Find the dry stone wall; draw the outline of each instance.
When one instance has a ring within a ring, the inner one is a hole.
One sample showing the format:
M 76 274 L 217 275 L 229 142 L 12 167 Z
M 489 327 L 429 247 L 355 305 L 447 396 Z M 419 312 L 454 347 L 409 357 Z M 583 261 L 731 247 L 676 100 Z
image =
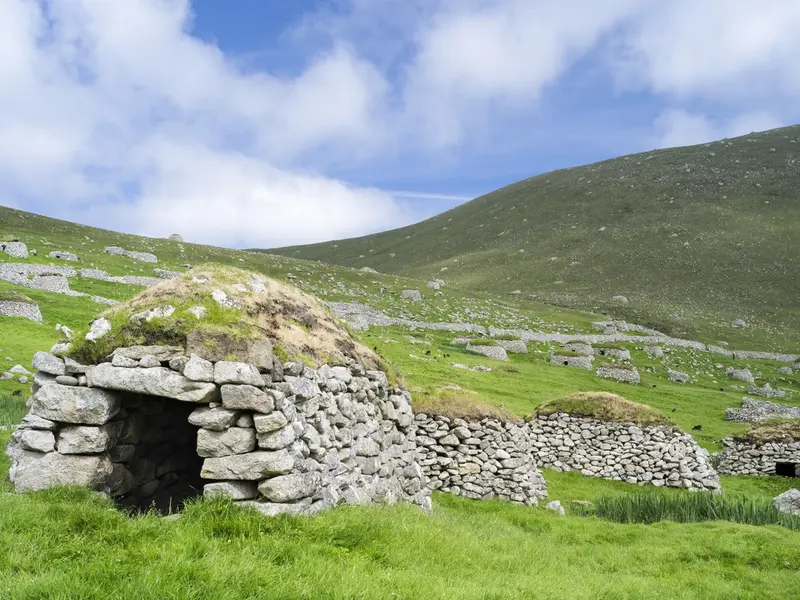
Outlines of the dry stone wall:
M 631 423 L 608 422 L 556 413 L 552 415 L 536 415 L 529 424 L 533 450 L 539 467 L 562 471 L 579 471 L 584 475 L 638 484 L 715 491 L 720 489 L 719 477 L 711 464 L 709 453 L 698 445 L 692 437 L 676 428 L 660 426 L 647 428 Z
M 37 304 L 32 302 L 8 301 L 0 300 L 0 316 L 5 316 L 23 318 L 39 323 L 43 322 L 43 317 Z
M 529 505 L 536 505 L 540 499 L 546 497 L 546 483 L 537 467 L 528 429 L 524 424 L 511 423 L 485 417 L 479 421 L 470 421 L 438 415 L 420 413 L 415 416 L 417 427 L 416 442 L 422 467 L 427 478 L 429 488 L 475 499 L 499 498 Z
M 800 442 L 787 443 L 777 442 L 769 442 L 758 444 L 728 437 L 722 440 L 723 448 L 717 469 L 721 474 L 732 475 L 778 475 L 800 477 Z
M 308 514 L 343 503 L 410 501 L 429 508 L 430 494 L 417 455 L 414 420 L 408 392 L 390 386 L 384 372 L 364 370 L 359 364 L 311 369 L 299 363 L 282 363 L 274 356 L 260 366 L 226 361 L 211 362 L 195 354 L 186 357 L 181 348 L 160 346 L 117 349 L 108 362 L 88 367 L 45 353 L 37 353 L 35 387 L 28 414 L 13 435 L 8 451 L 12 459 L 10 478 L 18 491 L 38 490 L 61 484 L 85 485 L 139 507 L 185 497 L 202 488 L 206 495 L 227 495 L 269 515 L 283 513 Z

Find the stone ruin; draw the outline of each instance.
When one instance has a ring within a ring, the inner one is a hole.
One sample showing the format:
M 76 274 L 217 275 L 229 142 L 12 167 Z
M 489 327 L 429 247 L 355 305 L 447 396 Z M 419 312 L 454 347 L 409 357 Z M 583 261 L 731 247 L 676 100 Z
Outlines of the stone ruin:
M 742 400 L 742 406 L 739 408 L 726 408 L 725 415 L 726 420 L 734 422 L 755 422 L 767 419 L 800 419 L 800 407 L 759 400 L 745 396 Z
M 710 454 L 688 434 L 675 427 L 663 426 L 646 427 L 627 422 L 612 422 L 561 413 L 554 413 L 549 415 L 534 415 L 529 424 L 534 453 L 539 467 L 561 471 L 580 471 L 583 475 L 627 482 L 633 484 L 674 487 L 697 491 L 720 491 L 719 477 L 711 463 Z
M 43 322 L 43 318 L 37 303 L 21 295 L 10 295 L 6 296 L 0 296 L 0 316 L 4 316 L 27 319 L 39 323 Z
M 246 326 L 257 326 L 261 337 L 247 340 L 216 335 L 213 327 L 204 330 L 202 320 L 175 310 L 160 318 L 166 331 L 174 331 L 186 318 L 194 321 L 183 345 L 165 344 L 115 347 L 116 330 L 105 328 L 65 359 L 42 351 L 35 358 L 34 394 L 29 401 L 29 412 L 15 432 L 7 450 L 12 462 L 9 477 L 18 492 L 31 491 L 64 484 L 83 485 L 104 493 L 133 509 L 178 508 L 189 498 L 199 495 L 223 495 L 267 514 L 309 514 L 343 503 L 410 501 L 429 509 L 430 495 L 417 453 L 410 394 L 390 382 L 376 355 L 353 340 L 319 303 L 298 291 L 265 278 L 230 285 L 230 276 L 253 277 L 240 270 L 194 278 L 190 275 L 166 282 L 111 310 L 110 315 L 137 315 L 145 306 L 186 295 L 195 300 L 223 290 Z M 80 364 L 81 349 L 96 353 L 98 344 L 110 352 L 101 359 Z M 290 358 L 293 353 L 314 366 Z M 305 323 L 306 330 L 293 324 L 295 319 Z M 132 318 L 130 328 L 142 324 Z
M 777 440 L 760 442 L 752 441 L 732 436 L 722 440 L 723 447 L 717 469 L 719 473 L 729 475 L 742 475 L 800 477 L 800 441 L 783 441 Z

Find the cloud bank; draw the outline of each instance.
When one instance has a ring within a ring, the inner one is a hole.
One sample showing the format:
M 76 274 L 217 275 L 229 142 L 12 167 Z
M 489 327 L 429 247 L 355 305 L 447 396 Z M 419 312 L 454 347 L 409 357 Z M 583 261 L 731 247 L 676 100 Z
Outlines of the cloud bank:
M 588 71 L 621 102 L 644 97 L 651 112 L 651 135 L 640 142 L 645 147 L 694 143 L 800 121 L 800 110 L 794 100 L 800 90 L 800 5 L 782 0 L 724 0 L 657 2 L 653 0 L 576 0 L 567 6 L 543 0 L 421 0 L 352 1 L 305 16 L 291 31 L 301 67 L 287 74 L 240 67 L 237 57 L 193 35 L 193 12 L 189 0 L 0 0 L 0 203 L 124 231 L 159 236 L 178 231 L 191 241 L 224 245 L 268 247 L 352 236 L 406 224 L 421 216 L 403 198 L 446 198 L 448 194 L 383 190 L 338 178 L 336 172 L 368 173 L 372 166 L 411 156 L 422 162 L 449 153 L 479 155 L 487 132 L 515 137 L 542 125 L 537 109 L 543 98 Z

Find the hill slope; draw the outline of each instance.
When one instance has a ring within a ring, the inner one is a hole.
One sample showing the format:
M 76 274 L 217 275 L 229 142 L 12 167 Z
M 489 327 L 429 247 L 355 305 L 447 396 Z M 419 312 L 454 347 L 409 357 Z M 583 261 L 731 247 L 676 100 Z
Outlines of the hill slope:
M 697 146 L 654 151 L 548 173 L 512 184 L 426 221 L 400 229 L 354 239 L 270 250 L 284 255 L 423 278 L 440 277 L 461 288 L 507 293 L 517 290 L 540 301 L 578 308 L 601 310 L 675 334 L 686 334 L 707 339 L 758 339 L 773 348 L 797 349 L 796 333 L 800 323 L 800 125 Z M 730 329 L 734 319 L 745 319 L 749 333 Z M 610 300 L 618 294 L 628 298 L 627 304 Z

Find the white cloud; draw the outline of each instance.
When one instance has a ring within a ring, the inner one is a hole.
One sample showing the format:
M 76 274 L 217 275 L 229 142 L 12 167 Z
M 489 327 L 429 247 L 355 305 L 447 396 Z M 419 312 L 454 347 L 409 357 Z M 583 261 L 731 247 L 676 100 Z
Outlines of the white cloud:
M 679 109 L 670 109 L 665 111 L 655 120 L 654 127 L 656 134 L 656 147 L 673 147 L 700 144 L 725 138 L 741 136 L 754 132 L 767 130 L 783 126 L 782 122 L 772 115 L 766 112 L 753 112 L 741 113 L 730 119 L 715 119 L 703 114 L 692 113 Z
M 279 78 L 267 73 L 243 74 L 216 48 L 188 35 L 187 30 L 191 15 L 187 1 L 140 0 L 121 2 L 98 0 L 54 0 L 45 5 L 23 0 L 0 0 L 0 51 L 5 57 L 0 66 L 0 192 L 5 197 L 29 197 L 45 204 L 47 212 L 100 223 L 145 233 L 182 230 L 190 240 L 269 245 L 361 234 L 408 220 L 389 194 L 355 187 L 297 168 L 297 159 L 335 147 L 351 160 L 375 147 L 383 134 L 379 113 L 386 85 L 381 73 L 343 44 L 317 56 L 297 76 Z M 126 198 L 123 190 L 132 183 L 143 191 L 140 197 Z M 88 203 L 92 212 L 82 215 L 71 212 Z

